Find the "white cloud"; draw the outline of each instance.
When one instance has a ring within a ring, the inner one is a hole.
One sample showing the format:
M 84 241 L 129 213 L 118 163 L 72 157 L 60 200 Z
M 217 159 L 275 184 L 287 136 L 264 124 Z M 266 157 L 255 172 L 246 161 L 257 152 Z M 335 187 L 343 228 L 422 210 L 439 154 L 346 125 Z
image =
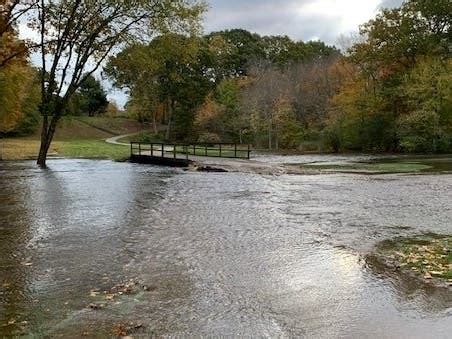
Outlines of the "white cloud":
M 367 21 L 376 14 L 378 6 L 382 0 L 369 0 L 365 1 L 361 0 L 317 0 L 304 5 L 300 6 L 299 11 L 302 16 L 309 16 L 313 15 L 319 17 L 323 17 L 323 20 L 335 20 L 338 24 L 337 30 L 342 33 L 346 33 L 357 29 L 359 25 Z
M 210 0 L 211 9 L 206 15 L 205 26 L 206 32 L 234 28 L 242 28 L 265 35 L 286 35 L 299 40 L 308 40 L 317 38 L 331 44 L 335 43 L 338 36 L 358 30 L 359 25 L 367 21 L 373 17 L 381 6 L 392 6 L 399 5 L 403 0 L 291 0 L 287 1 L 267 0 Z

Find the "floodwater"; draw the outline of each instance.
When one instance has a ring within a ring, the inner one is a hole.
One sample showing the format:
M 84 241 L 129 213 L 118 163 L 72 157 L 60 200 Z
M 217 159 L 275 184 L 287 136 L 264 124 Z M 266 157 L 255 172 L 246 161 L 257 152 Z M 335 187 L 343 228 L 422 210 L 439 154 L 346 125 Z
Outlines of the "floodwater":
M 101 336 L 118 334 L 119 325 L 129 326 L 131 336 L 243 336 L 343 338 L 381 337 L 386 338 L 447 338 L 452 334 L 452 297 L 449 289 L 437 289 L 387 270 L 366 260 L 366 256 L 379 241 L 399 236 L 410 236 L 425 232 L 452 234 L 452 175 L 386 175 L 372 176 L 348 174 L 313 175 L 265 175 L 249 173 L 203 173 L 105 161 L 71 160 L 52 160 L 47 170 L 38 169 L 32 162 L 0 162 L 0 336 L 28 335 L 51 337 Z M 132 280 L 140 287 L 132 293 L 119 295 L 108 301 L 102 292 Z M 88 306 L 100 303 L 105 305 L 100 310 Z

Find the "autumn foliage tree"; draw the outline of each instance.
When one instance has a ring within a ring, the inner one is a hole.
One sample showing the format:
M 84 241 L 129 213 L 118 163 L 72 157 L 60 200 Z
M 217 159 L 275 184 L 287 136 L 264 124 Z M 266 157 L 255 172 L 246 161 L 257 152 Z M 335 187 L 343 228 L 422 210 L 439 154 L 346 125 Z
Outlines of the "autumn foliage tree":
M 24 61 L 29 51 L 29 47 L 27 43 L 17 38 L 17 26 L 20 19 L 24 19 L 26 15 L 36 8 L 38 1 L 36 0 L 0 0 L 0 69 L 15 61 L 19 60 Z
M 188 36 L 180 34 L 165 34 L 155 38 L 148 44 L 137 44 L 127 48 L 110 60 L 106 71 L 114 81 L 116 86 L 127 89 L 131 95 L 130 103 L 134 105 L 134 110 L 146 112 L 151 116 L 155 127 L 157 116 L 166 126 L 166 139 L 174 138 L 183 139 L 189 136 L 192 130 L 196 108 L 202 103 L 205 97 L 214 84 L 208 73 L 211 65 L 209 50 L 205 48 L 203 40 L 195 36 Z
M 28 55 L 28 44 L 18 38 L 17 27 L 18 20 L 36 5 L 36 1 L 1 0 L 0 3 L 0 134 L 11 133 L 26 133 L 31 131 L 37 123 L 37 113 L 39 101 L 39 87 L 37 81 L 37 71 L 30 66 L 27 59 Z
M 404 1 L 401 7 L 392 9 L 384 9 L 373 19 L 361 27 L 361 40 L 350 48 L 347 60 L 357 71 L 350 80 L 345 82 L 340 92 L 333 97 L 330 117 L 328 123 L 327 134 L 334 142 L 334 149 L 354 149 L 364 151 L 397 151 L 432 152 L 452 150 L 450 111 L 447 93 L 450 88 L 450 70 L 451 20 L 452 2 L 445 0 L 434 1 L 416 0 Z

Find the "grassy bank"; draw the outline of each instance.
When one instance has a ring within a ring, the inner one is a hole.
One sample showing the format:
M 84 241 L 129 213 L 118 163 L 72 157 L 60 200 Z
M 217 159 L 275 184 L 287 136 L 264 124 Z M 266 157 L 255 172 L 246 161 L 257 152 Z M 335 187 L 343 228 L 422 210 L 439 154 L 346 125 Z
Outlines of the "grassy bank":
M 77 158 L 105 159 L 122 160 L 128 157 L 130 152 L 127 146 L 107 144 L 104 139 L 123 133 L 133 133 L 139 129 L 141 125 L 132 120 L 123 118 L 85 117 L 66 117 L 60 123 L 49 151 L 49 156 Z M 40 143 L 39 136 L 39 130 L 33 135 L 26 137 L 0 139 L 0 159 L 5 160 L 21 160 L 36 159 L 38 152 Z
M 375 258 L 387 266 L 398 270 L 403 273 L 412 275 L 427 282 L 433 283 L 440 286 L 452 286 L 452 236 L 438 235 L 423 235 L 411 238 L 400 238 L 382 242 L 377 248 L 375 254 Z
M 123 160 L 129 157 L 130 152 L 129 147 L 120 145 L 114 145 L 108 144 L 103 140 L 85 139 L 87 140 L 76 140 L 54 141 L 49 151 L 49 156 L 53 156 L 75 158 L 100 159 Z M 39 140 L 17 138 L 19 139 L 4 139 L 0 140 L 0 156 L 2 160 L 25 160 L 36 159 L 40 145 Z
M 85 116 L 73 118 L 89 126 L 101 131 L 114 135 L 120 135 L 133 133 L 137 133 L 146 128 L 142 124 L 135 120 L 126 118 L 120 118 L 90 117 Z

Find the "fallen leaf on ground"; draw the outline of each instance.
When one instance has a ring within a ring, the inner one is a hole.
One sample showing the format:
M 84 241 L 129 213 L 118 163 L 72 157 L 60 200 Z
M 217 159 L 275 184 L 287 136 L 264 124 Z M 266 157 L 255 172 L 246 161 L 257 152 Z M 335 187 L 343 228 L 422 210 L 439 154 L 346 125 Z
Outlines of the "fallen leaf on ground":
M 424 276 L 424 279 L 432 279 L 432 275 L 430 273 L 426 273 Z

